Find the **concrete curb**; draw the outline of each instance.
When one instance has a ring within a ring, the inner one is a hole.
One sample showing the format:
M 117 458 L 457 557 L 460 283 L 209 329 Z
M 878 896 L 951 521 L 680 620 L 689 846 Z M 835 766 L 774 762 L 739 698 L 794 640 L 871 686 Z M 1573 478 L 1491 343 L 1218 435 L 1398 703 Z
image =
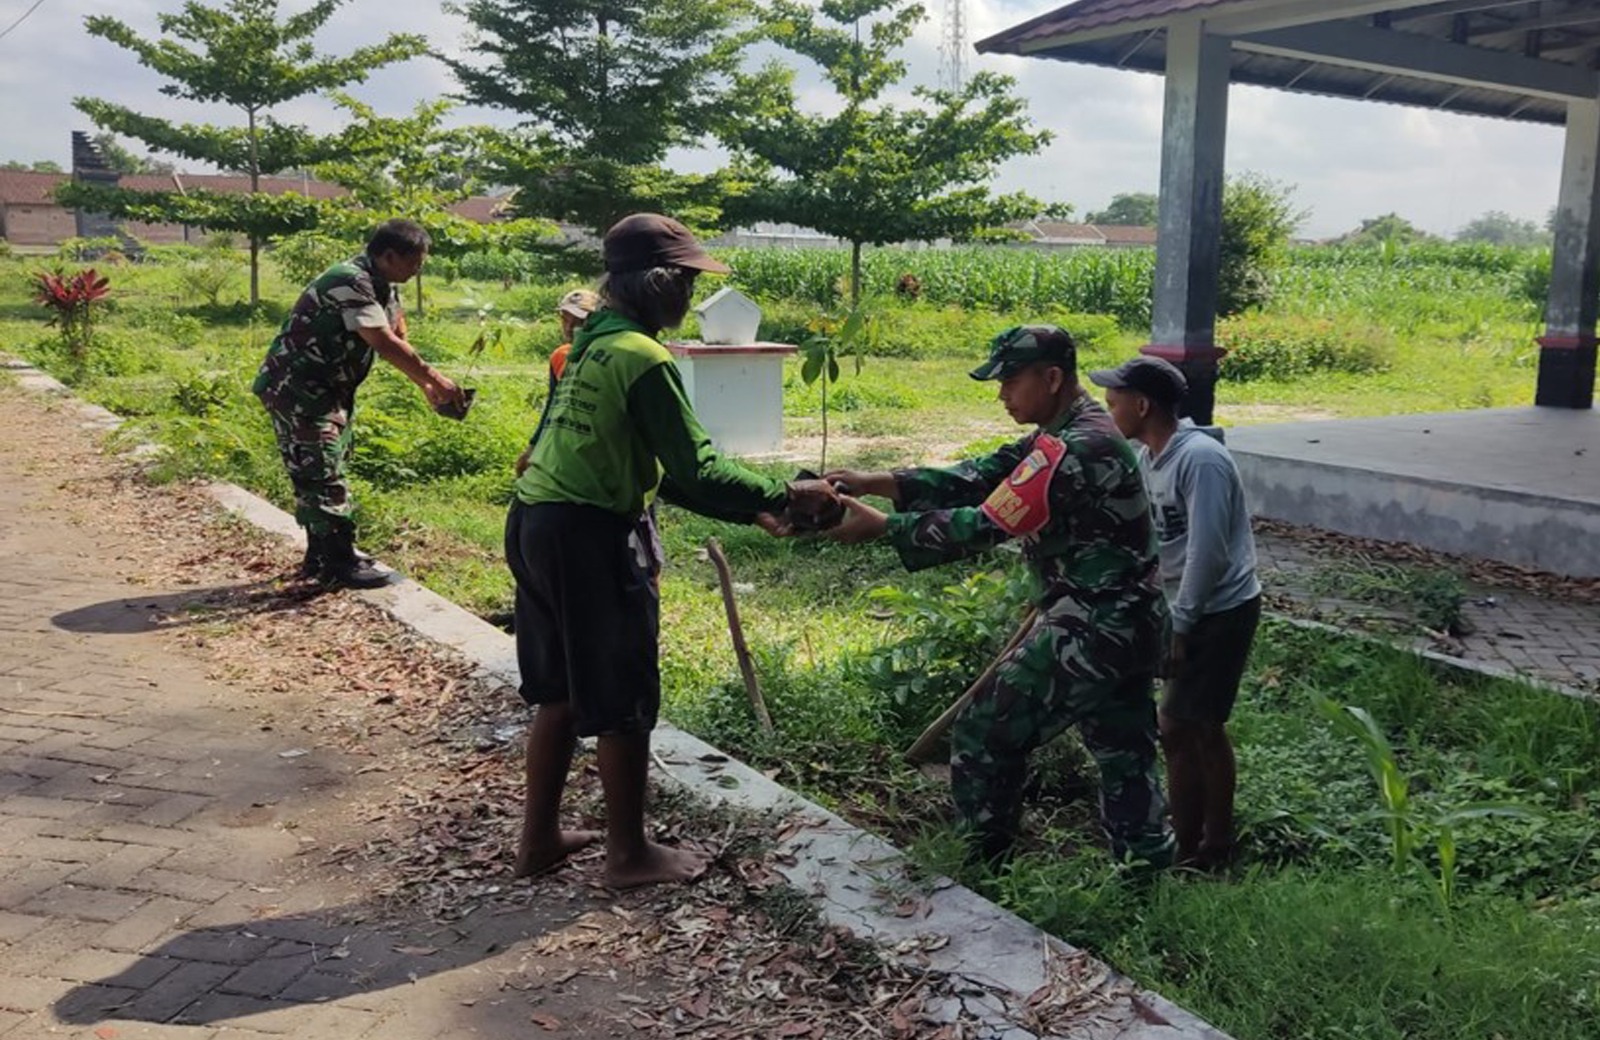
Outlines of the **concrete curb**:
M 1087 978 L 1100 980 L 1077 994 L 1085 1013 L 1069 1022 L 1072 1037 L 1126 1040 L 1230 1040 L 1227 1036 L 1176 1004 L 1138 987 L 1081 952 L 954 882 L 915 877 L 901 851 L 778 784 L 690 734 L 665 724 L 653 735 L 658 769 L 707 802 L 784 816 L 790 819 L 778 844 L 780 869 L 788 881 L 815 902 L 825 919 L 889 949 L 908 954 L 951 979 L 956 996 L 941 1009 L 952 1022 L 960 1011 L 983 1022 L 983 1040 L 1025 1040 L 1061 1034 L 1033 1032 L 1018 1025 L 1028 996 L 1053 981 L 1052 964 L 1088 966 Z M 513 638 L 411 580 L 403 578 L 388 587 L 354 593 L 431 640 L 453 648 L 478 665 L 481 677 L 515 686 L 518 680 Z M 207 490 L 220 505 L 264 531 L 302 546 L 304 538 L 291 516 L 256 495 L 230 483 L 212 483 Z M 77 400 L 65 386 L 32 366 L 0 354 L 0 367 L 13 372 L 25 389 L 65 400 L 80 410 L 86 426 L 112 431 L 123 422 L 107 410 Z M 914 917 L 896 915 L 894 905 L 908 893 L 919 893 L 923 903 Z
M 1268 610 L 1264 616 L 1300 629 L 1330 634 L 1390 648 L 1413 654 L 1442 675 L 1451 671 L 1464 672 L 1473 676 L 1510 682 L 1566 697 L 1583 700 L 1600 700 L 1600 693 L 1549 681 L 1483 662 L 1454 656 L 1438 651 L 1339 626 L 1331 623 Z
M 922 952 L 929 967 L 956 980 L 964 1011 L 983 1020 L 992 1037 L 1016 1040 L 1039 1036 L 1013 1024 L 1025 998 L 1050 980 L 1049 962 L 1081 959 L 1086 955 L 947 878 L 935 880 L 919 915 L 909 918 L 893 913 L 897 897 L 929 889 L 898 849 L 789 790 L 685 731 L 662 723 L 652 737 L 657 769 L 706 802 L 790 818 L 793 822 L 778 844 L 780 871 L 797 890 L 810 896 L 826 919 L 882 946 Z M 479 666 L 479 676 L 514 686 L 520 681 L 511 636 L 407 578 L 386 587 L 354 593 L 433 641 L 454 648 Z M 1134 989 L 1124 978 L 1105 967 L 1104 989 L 1126 994 L 1129 1012 L 1111 1035 L 1129 1040 L 1227 1040 L 1226 1035 L 1159 995 Z M 292 516 L 236 485 L 217 483 L 207 488 L 220 504 L 262 529 L 303 545 Z M 1075 1030 L 1073 1036 L 1099 1035 Z

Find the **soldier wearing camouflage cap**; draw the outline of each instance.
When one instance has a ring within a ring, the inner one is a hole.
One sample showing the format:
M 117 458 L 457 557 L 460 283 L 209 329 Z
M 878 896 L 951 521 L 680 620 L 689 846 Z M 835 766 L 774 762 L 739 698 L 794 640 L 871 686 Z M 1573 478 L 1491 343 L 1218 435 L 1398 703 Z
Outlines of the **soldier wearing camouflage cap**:
M 390 220 L 374 231 L 363 254 L 327 269 L 305 288 L 269 349 L 252 387 L 271 417 L 281 455 L 296 496 L 296 520 L 306 529 L 308 549 L 301 573 L 337 584 L 367 588 L 387 583 L 389 576 L 355 548 L 354 510 L 345 476 L 353 443 L 352 427 L 357 389 L 369 374 L 375 355 L 384 357 L 421 389 L 432 407 L 460 405 L 465 398 L 456 384 L 425 363 L 407 341 L 398 285 L 419 273 L 430 245 L 426 231 L 412 221 Z
M 883 496 L 896 506 L 892 517 L 846 495 L 847 518 L 828 535 L 845 543 L 886 537 L 912 571 L 971 556 L 1017 538 L 1034 578 L 1038 619 L 956 721 L 952 731 L 952 788 L 959 816 L 977 840 L 977 851 L 991 861 L 1004 855 L 1017 835 L 1029 753 L 1074 724 L 1101 770 L 1101 817 L 1115 854 L 1161 867 L 1171 861 L 1172 845 L 1159 778 L 1153 686 L 1167 624 L 1150 507 L 1133 450 L 1106 413 L 1078 384 L 1075 342 L 1060 328 L 1040 325 L 1010 328 L 994 339 L 988 359 L 970 374 L 977 380 L 999 380 L 999 398 L 1015 421 L 1038 428 L 996 452 L 946 468 L 917 468 L 878 473 L 840 471 L 827 475 L 857 493 Z

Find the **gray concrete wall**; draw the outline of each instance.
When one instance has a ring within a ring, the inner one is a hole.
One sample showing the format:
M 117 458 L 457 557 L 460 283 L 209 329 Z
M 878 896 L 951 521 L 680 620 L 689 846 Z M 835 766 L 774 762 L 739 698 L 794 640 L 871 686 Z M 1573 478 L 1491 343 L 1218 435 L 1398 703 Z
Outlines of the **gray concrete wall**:
M 1441 551 L 1488 558 L 1579 577 L 1600 577 L 1600 509 L 1586 503 L 1389 473 L 1250 452 L 1234 447 L 1233 452 L 1253 510 L 1259 516 L 1387 541 L 1410 542 Z

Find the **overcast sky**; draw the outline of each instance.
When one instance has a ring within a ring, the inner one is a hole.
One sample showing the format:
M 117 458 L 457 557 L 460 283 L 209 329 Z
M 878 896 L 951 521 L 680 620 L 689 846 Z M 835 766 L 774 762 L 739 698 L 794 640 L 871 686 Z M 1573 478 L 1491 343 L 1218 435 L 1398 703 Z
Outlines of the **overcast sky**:
M 1563 135 L 1554 128 L 1234 86 L 1230 104 L 1229 171 L 1254 171 L 1295 186 L 1295 201 L 1312 213 L 1301 234 L 1319 237 L 1342 233 L 1366 218 L 1394 211 L 1427 230 L 1447 236 L 1484 211 L 1498 209 L 1542 223 L 1555 199 Z M 159 94 L 160 79 L 138 65 L 130 54 L 81 30 L 86 14 L 113 13 L 140 30 L 154 30 L 157 12 L 177 10 L 181 0 L 44 0 L 38 10 L 0 42 L 0 159 L 53 159 L 67 166 L 71 129 L 94 129 L 69 103 L 78 94 L 116 100 L 142 111 L 181 119 L 223 121 L 227 115 Z M 1017 77 L 1035 120 L 1055 133 L 1056 139 L 1041 155 L 1008 165 L 997 185 L 1076 205 L 1080 214 L 1102 206 L 1118 191 L 1155 191 L 1159 176 L 1161 78 L 1032 59 L 971 56 L 969 69 L 994 69 Z M 465 25 L 430 0 L 348 0 L 318 40 L 323 51 L 342 53 L 384 31 L 422 32 L 440 50 L 458 47 Z M 448 94 L 455 84 L 436 62 L 420 60 L 383 71 L 354 92 L 385 112 L 398 114 L 422 99 Z M 977 40 L 1058 5 L 1031 0 L 968 0 L 969 39 Z M 908 55 L 913 83 L 935 81 L 941 0 L 926 0 L 933 15 Z M 278 115 L 327 130 L 338 122 L 331 104 L 313 99 L 285 107 Z M 0 0 L 0 30 L 12 23 L 34 0 Z M 509 122 L 501 113 L 462 111 L 462 121 Z M 676 157 L 685 166 L 713 166 L 715 155 Z M 307 0 L 284 0 L 284 10 L 303 9 Z M 818 82 L 802 69 L 802 84 Z

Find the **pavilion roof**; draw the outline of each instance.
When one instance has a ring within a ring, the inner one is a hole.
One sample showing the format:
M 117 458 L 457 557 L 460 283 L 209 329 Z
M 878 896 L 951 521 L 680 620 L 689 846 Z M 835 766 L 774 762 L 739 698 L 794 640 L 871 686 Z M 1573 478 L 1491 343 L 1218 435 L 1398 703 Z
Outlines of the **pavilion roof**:
M 1565 123 L 1567 100 L 1600 97 L 1600 3 L 1595 0 L 1548 0 L 1538 3 L 1485 0 L 1153 0 L 1079 0 L 1019 24 L 976 44 L 980 52 L 1016 54 L 1151 72 L 1165 70 L 1167 26 L 1184 21 L 1205 20 L 1208 30 L 1232 38 L 1232 81 L 1300 92 L 1553 124 Z

